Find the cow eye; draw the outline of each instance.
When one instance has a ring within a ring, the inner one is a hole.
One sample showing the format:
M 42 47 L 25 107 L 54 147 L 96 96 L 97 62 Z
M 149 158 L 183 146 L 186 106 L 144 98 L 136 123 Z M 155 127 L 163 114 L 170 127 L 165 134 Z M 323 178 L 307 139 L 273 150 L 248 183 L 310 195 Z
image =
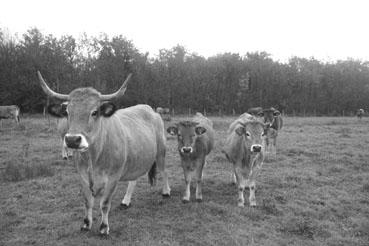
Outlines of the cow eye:
M 249 137 L 250 137 L 250 133 L 248 132 L 246 132 L 246 136 Z
M 92 112 L 91 115 L 91 116 L 96 117 L 98 115 L 98 111 L 96 110 Z

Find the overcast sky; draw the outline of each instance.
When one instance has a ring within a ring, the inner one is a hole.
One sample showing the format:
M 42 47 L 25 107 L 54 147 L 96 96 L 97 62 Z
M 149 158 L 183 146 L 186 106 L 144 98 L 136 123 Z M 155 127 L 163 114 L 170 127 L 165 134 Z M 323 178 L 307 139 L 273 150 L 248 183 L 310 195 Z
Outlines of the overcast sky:
M 138 0 L 122 1 L 115 0 L 93 1 L 65 0 L 61 1 L 45 0 L 0 0 L 0 28 L 9 30 L 11 34 L 22 34 L 31 27 L 37 27 L 45 34 L 51 33 L 58 37 L 64 34 L 70 34 L 77 38 L 84 32 L 90 35 L 97 35 L 102 32 L 112 35 L 121 34 L 132 41 L 141 52 L 149 51 L 151 55 L 156 55 L 161 48 L 171 48 L 178 44 L 185 46 L 188 51 L 197 53 L 206 57 L 225 52 L 234 52 L 243 55 L 247 52 L 264 51 L 271 53 L 274 59 L 285 61 L 291 56 L 308 57 L 314 57 L 323 60 L 332 60 L 351 58 L 369 60 L 369 1 L 351 0 L 347 1 L 315 0 L 271 0 L 237 1 L 229 0 L 223 1 L 185 0 L 181 1 L 169 0 Z

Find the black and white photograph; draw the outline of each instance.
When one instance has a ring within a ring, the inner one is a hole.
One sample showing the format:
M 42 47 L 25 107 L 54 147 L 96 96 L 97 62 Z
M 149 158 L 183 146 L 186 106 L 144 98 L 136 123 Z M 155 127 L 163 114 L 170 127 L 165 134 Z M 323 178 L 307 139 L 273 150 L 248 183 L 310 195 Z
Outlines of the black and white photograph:
M 369 2 L 364 0 L 213 0 L 139 0 L 135 1 L 121 0 L 0 0 L 0 246 L 46 245 L 87 246 L 131 245 L 144 246 L 292 246 L 369 246 Z

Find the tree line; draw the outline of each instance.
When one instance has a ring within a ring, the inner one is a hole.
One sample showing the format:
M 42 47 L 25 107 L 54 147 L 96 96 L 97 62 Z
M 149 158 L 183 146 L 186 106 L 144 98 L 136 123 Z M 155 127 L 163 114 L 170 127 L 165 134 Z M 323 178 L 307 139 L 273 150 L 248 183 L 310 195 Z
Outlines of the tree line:
M 270 54 L 263 52 L 254 52 L 243 55 L 235 53 L 223 53 L 207 58 L 195 53 L 188 52 L 183 46 L 178 45 L 169 49 L 162 49 L 155 58 L 138 50 L 132 42 L 121 35 L 110 37 L 106 33 L 94 38 L 84 35 L 78 39 L 68 35 L 57 38 L 52 35 L 45 35 L 36 28 L 32 28 L 20 37 L 7 35 L 4 30 L 0 28 L 0 105 L 16 104 L 25 112 L 42 112 L 44 106 L 49 102 L 39 86 L 36 71 L 39 69 L 52 89 L 61 93 L 68 93 L 75 88 L 91 86 L 103 93 L 111 93 L 118 89 L 128 74 L 134 74 L 123 99 L 117 103 L 122 107 L 143 103 L 156 107 L 168 107 L 179 113 L 186 113 L 190 110 L 211 113 L 244 113 L 248 108 L 257 106 L 268 107 L 273 106 L 287 114 L 306 115 L 332 115 L 353 114 L 357 108 L 369 109 L 369 62 L 353 59 L 325 62 L 312 58 L 293 57 L 284 63 L 272 59 Z

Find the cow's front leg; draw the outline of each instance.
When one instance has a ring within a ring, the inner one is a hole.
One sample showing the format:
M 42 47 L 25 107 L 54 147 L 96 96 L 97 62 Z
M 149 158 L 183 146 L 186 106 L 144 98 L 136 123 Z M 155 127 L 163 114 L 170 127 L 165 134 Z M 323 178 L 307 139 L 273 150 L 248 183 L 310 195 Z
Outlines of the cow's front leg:
M 132 194 L 136 185 L 137 181 L 130 181 L 128 182 L 128 186 L 126 192 L 126 193 L 123 200 L 122 199 L 121 206 L 123 208 L 128 208 L 130 206 Z
M 246 180 L 243 176 L 240 169 L 239 168 L 235 168 L 235 174 L 237 182 L 238 192 L 238 206 L 240 207 L 244 207 L 244 192 L 246 185 L 247 181 Z
M 82 184 L 82 192 L 84 200 L 85 208 L 85 216 L 82 227 L 81 228 L 82 231 L 87 231 L 91 229 L 92 223 L 92 211 L 94 203 L 94 198 L 92 195 L 92 193 L 87 184 Z
M 203 168 L 205 163 L 205 159 L 204 159 L 199 162 L 196 171 L 196 178 L 197 183 L 196 188 L 196 200 L 197 202 L 201 202 L 202 200 L 202 180 Z
M 185 184 L 185 191 L 184 195 L 182 199 L 183 203 L 186 203 L 190 201 L 190 191 L 191 179 L 192 177 L 191 172 L 188 168 L 184 167 L 183 168 L 184 172 Z
M 115 191 L 117 182 L 113 181 L 112 183 L 108 183 L 105 187 L 104 192 L 101 198 L 100 203 L 100 208 L 102 216 L 102 218 L 100 226 L 100 235 L 104 236 L 108 236 L 109 232 L 108 215 L 111 207 L 111 203 L 113 195 Z
M 250 181 L 249 186 L 249 192 L 250 190 L 249 198 L 249 202 L 251 207 L 256 207 L 255 189 L 256 189 L 255 181 Z

